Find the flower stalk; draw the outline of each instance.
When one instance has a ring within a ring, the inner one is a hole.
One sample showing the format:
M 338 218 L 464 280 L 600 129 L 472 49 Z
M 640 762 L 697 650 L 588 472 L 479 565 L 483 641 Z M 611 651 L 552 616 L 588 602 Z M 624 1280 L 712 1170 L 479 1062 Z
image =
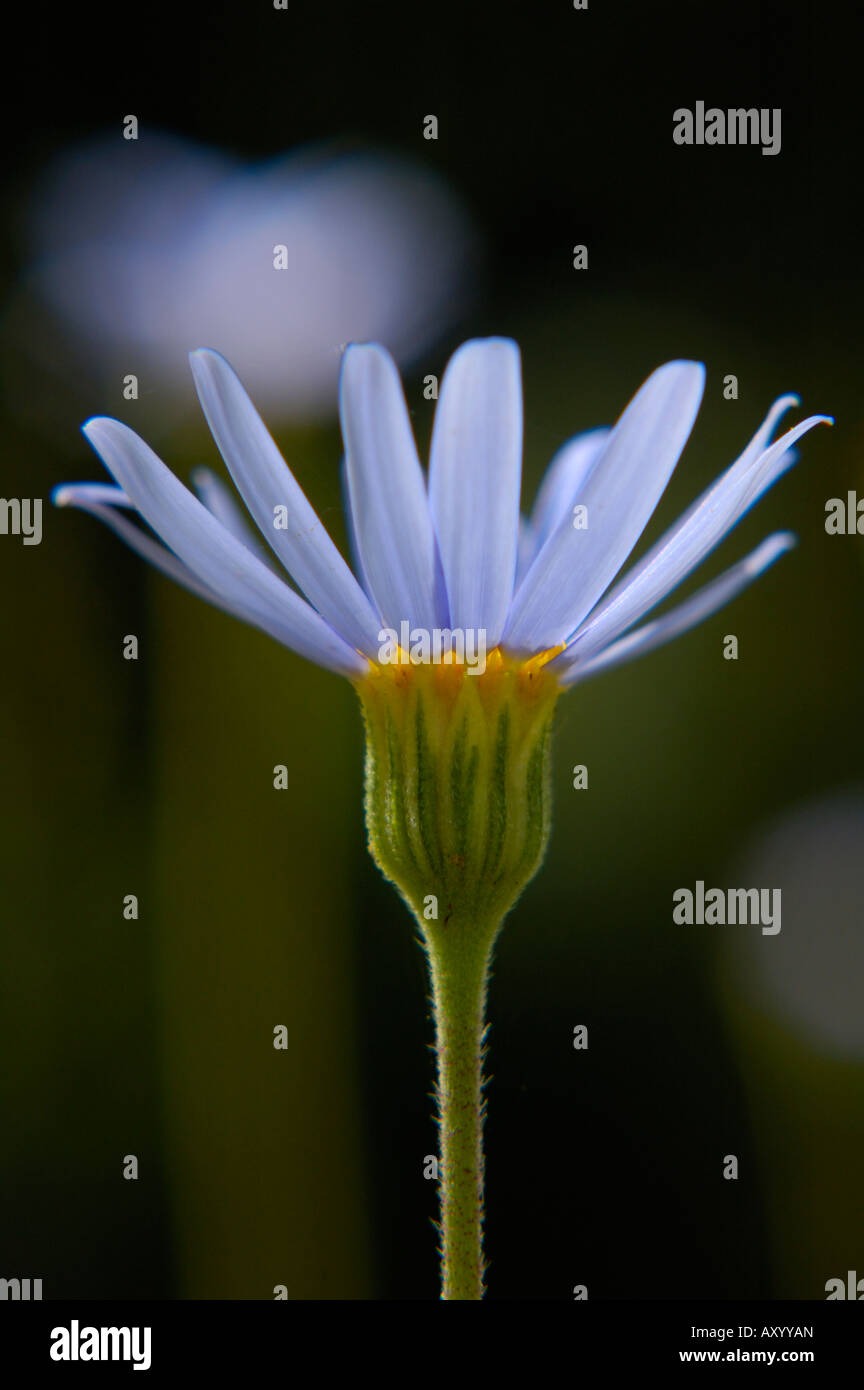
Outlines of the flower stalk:
M 483 1074 L 486 993 L 494 932 L 472 932 L 471 925 L 454 922 L 451 937 L 427 943 L 436 1034 L 439 1145 L 441 1296 L 445 1300 L 481 1300 L 484 1292 L 483 1223 L 484 1219 Z

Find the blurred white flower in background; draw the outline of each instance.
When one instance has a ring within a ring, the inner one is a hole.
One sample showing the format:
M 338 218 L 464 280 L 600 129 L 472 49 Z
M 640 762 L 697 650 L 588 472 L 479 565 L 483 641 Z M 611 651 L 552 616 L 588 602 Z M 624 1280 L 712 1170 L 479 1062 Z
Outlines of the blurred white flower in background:
M 119 131 L 66 150 L 48 167 L 33 190 L 29 234 L 34 259 L 25 283 L 27 305 L 47 307 L 60 332 L 28 334 L 28 350 L 58 377 L 72 371 L 80 384 L 98 385 L 133 372 L 155 405 L 192 412 L 196 405 L 187 384 L 186 359 L 190 347 L 212 346 L 234 361 L 261 406 L 280 418 L 311 419 L 333 413 L 342 346 L 350 340 L 385 341 L 402 366 L 411 366 L 462 315 L 476 271 L 476 241 L 466 210 L 438 176 L 418 164 L 373 150 L 312 146 L 251 166 L 168 133 L 142 130 L 138 141 L 124 141 Z M 286 269 L 274 269 L 274 247 L 284 246 Z M 15 334 L 19 343 L 22 314 L 19 304 Z
M 806 802 L 781 817 L 762 833 L 743 862 L 732 870 L 738 885 L 782 889 L 782 928 L 776 936 L 764 936 L 747 928 L 734 938 L 735 928 L 726 928 L 735 958 L 737 987 L 746 989 L 751 1005 L 781 1021 L 820 1052 L 852 1059 L 864 1059 L 864 802 L 864 789 L 852 789 Z

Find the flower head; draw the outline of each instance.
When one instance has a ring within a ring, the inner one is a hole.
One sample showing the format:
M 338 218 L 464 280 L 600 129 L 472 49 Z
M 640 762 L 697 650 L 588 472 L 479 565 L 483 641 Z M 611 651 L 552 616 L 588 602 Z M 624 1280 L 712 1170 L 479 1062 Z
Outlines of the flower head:
M 569 441 L 552 460 L 529 517 L 520 519 L 522 399 L 518 348 L 508 339 L 469 341 L 455 353 L 444 374 L 433 428 L 428 482 L 419 460 L 397 367 L 380 345 L 351 345 L 344 354 L 340 389 L 346 507 L 356 571 L 352 572 L 303 493 L 234 372 L 217 352 L 192 352 L 193 378 L 214 439 L 258 532 L 252 530 L 229 490 L 205 469 L 195 473 L 195 497 L 129 427 L 109 418 L 92 419 L 83 428 L 116 484 L 70 484 L 56 489 L 54 501 L 96 514 L 158 568 L 210 602 L 262 629 L 296 652 L 353 680 L 361 699 L 367 732 L 366 803 L 371 853 L 413 909 L 427 942 L 436 936 L 435 921 L 471 923 L 470 937 L 493 933 L 542 860 L 550 825 L 549 738 L 555 703 L 564 687 L 658 646 L 717 610 L 766 569 L 795 539 L 780 532 L 669 613 L 638 625 L 707 555 L 794 459 L 796 441 L 824 416 L 811 416 L 772 443 L 775 426 L 796 397 L 780 398 L 740 457 L 618 583 L 611 587 L 655 509 L 693 426 L 703 391 L 704 367 L 673 360 L 652 373 L 612 430 L 598 429 Z M 129 520 L 134 508 L 156 538 Z M 296 586 L 279 576 L 274 556 Z
M 93 418 L 83 429 L 117 484 L 68 484 L 55 489 L 55 503 L 80 507 L 101 518 L 147 559 L 187 588 L 270 634 L 297 653 L 361 683 L 394 659 L 406 672 L 437 658 L 466 672 L 465 641 L 483 639 L 483 671 L 539 669 L 561 688 L 661 645 L 722 607 L 795 542 L 788 533 L 778 533 L 678 607 L 639 627 L 640 621 L 690 574 L 794 460 L 796 440 L 827 416 L 810 416 L 772 443 L 778 420 L 798 399 L 786 395 L 776 402 L 741 456 L 617 584 L 613 584 L 656 507 L 694 424 L 703 391 L 704 367 L 674 360 L 652 373 L 613 427 L 574 437 L 553 459 L 528 518 L 520 518 L 522 401 L 518 347 L 510 340 L 469 341 L 454 354 L 443 377 L 432 437 L 428 481 L 421 466 L 397 369 L 385 349 L 375 344 L 352 345 L 344 353 L 340 391 L 346 506 L 357 575 L 351 571 L 299 486 L 231 367 L 213 350 L 190 354 L 195 383 L 212 435 L 259 532 L 297 587 L 283 580 L 226 487 L 204 469 L 195 474 L 196 498 L 129 427 L 111 418 Z M 131 522 L 128 510 L 136 510 L 164 545 Z

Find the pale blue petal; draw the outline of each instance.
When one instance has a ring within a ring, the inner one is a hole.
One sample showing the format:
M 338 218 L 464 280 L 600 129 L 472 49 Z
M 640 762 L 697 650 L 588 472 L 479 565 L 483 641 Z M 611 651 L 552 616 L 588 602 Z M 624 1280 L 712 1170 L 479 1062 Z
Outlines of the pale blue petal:
M 340 468 L 343 497 L 343 512 L 345 516 L 350 554 L 355 572 L 367 596 L 374 603 L 357 536 L 355 504 L 351 488 L 351 480 L 346 461 L 343 455 Z
M 189 356 L 201 404 L 221 454 L 251 514 L 268 544 L 316 609 L 353 646 L 369 654 L 377 652 L 380 619 L 291 472 L 234 371 L 219 354 L 207 349 L 198 349 Z
M 237 616 L 244 616 L 224 603 L 205 585 L 167 548 L 117 510 L 120 506 L 131 507 L 131 503 L 120 488 L 113 488 L 107 485 L 67 484 L 55 489 L 52 495 L 55 506 L 71 507 L 84 511 L 102 521 L 134 551 L 147 562 L 174 581 L 205 600 Z M 99 492 L 117 494 L 112 498 L 99 498 Z
M 761 428 L 739 459 L 708 489 L 676 524 L 659 540 L 595 610 L 574 637 L 572 645 L 584 660 L 609 644 L 640 619 L 694 570 L 798 456 L 791 446 L 817 423 L 829 423 L 828 417 L 814 416 L 798 424 L 766 450 L 764 446 L 783 410 L 796 403 L 794 396 L 778 400 Z
M 674 639 L 712 615 L 733 599 L 797 542 L 792 533 L 777 533 L 766 540 L 750 555 L 668 613 L 621 638 L 584 662 L 570 648 L 548 666 L 550 671 L 557 671 L 565 687 L 647 653 Z
M 249 549 L 263 562 L 269 565 L 270 558 L 246 519 L 246 515 L 239 506 L 228 487 L 207 468 L 199 467 L 192 472 L 192 481 L 198 497 L 216 519 L 221 522 L 232 535 Z
M 531 522 L 525 516 L 520 516 L 519 523 L 517 551 L 517 561 L 515 582 L 516 588 L 533 561 L 537 548 L 537 539 Z
M 453 355 L 444 374 L 434 424 L 430 457 L 429 495 L 441 556 L 453 628 L 485 630 L 487 649 L 499 643 L 512 596 L 516 570 L 522 442 L 522 398 L 519 350 L 511 340 L 493 338 L 467 342 Z
M 230 610 L 266 631 L 287 646 L 320 665 L 353 677 L 366 672 L 368 664 L 301 598 L 260 562 L 186 489 L 144 441 L 122 423 L 102 416 L 85 424 L 84 433 L 128 497 L 151 528 L 207 588 Z
M 503 645 L 520 654 L 542 651 L 565 641 L 596 603 L 630 554 L 662 495 L 695 421 L 704 387 L 704 367 L 698 363 L 674 361 L 656 370 L 624 411 L 582 489 L 581 502 L 587 510 L 587 529 L 575 529 L 568 512 L 543 545 L 514 599 Z
M 82 482 L 60 484 L 53 489 L 51 496 L 53 504 L 59 507 L 69 506 L 83 510 L 88 510 L 95 505 L 131 508 L 133 504 L 120 486 L 110 484 Z
M 610 435 L 609 429 L 601 428 L 576 436 L 565 444 L 552 459 L 541 482 L 531 514 L 531 525 L 537 540 L 538 549 L 566 515 L 571 514 L 572 506 L 581 500 L 580 494 Z
M 340 381 L 340 412 L 356 540 L 366 581 L 386 625 L 397 630 L 402 620 L 431 631 L 443 618 L 437 601 L 435 540 L 422 468 L 417 453 L 398 369 L 383 346 L 372 344 L 351 344 L 344 353 Z

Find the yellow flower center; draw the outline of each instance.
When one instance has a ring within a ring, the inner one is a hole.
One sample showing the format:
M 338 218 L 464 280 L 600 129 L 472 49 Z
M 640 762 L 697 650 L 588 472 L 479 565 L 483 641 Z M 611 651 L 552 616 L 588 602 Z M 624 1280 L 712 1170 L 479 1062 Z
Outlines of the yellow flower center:
M 476 664 L 457 659 L 453 653 L 444 653 L 438 662 L 413 662 L 409 652 L 400 647 L 393 662 L 370 662 L 367 674 L 355 682 L 362 697 L 365 689 L 371 697 L 383 695 L 387 688 L 424 690 L 446 700 L 458 698 L 465 682 L 476 686 L 476 692 L 484 702 L 498 702 L 505 688 L 529 701 L 541 692 L 548 694 L 558 683 L 556 677 L 544 668 L 566 648 L 564 643 L 527 658 L 518 658 L 506 654 L 497 646 L 486 654 L 484 669 L 478 670 Z

